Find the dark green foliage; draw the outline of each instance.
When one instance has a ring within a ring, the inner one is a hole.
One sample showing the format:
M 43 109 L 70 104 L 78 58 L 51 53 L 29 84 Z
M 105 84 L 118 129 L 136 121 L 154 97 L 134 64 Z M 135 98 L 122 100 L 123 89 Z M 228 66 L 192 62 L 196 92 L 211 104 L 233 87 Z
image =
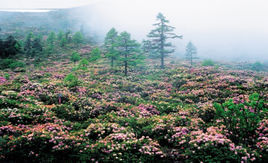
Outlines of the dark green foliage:
M 61 31 L 60 31 L 57 36 L 57 40 L 60 41 L 61 41 L 64 36 L 64 33 Z
M 202 145 L 201 150 L 197 150 L 197 149 L 193 147 L 189 147 L 186 151 L 186 154 L 190 156 L 189 157 L 185 162 L 200 162 L 201 159 L 202 161 L 203 162 L 211 162 L 209 163 L 216 162 L 237 162 L 237 160 L 239 160 L 241 156 L 240 156 L 229 150 L 230 147 L 225 145 L 221 145 L 216 147 L 211 145 L 206 145 L 208 146 L 203 146 Z M 194 153 L 192 152 L 195 151 Z
M 32 33 L 29 33 L 26 38 L 26 39 L 24 43 L 24 50 L 26 54 L 31 54 L 32 47 L 32 43 L 33 35 Z
M 16 39 L 12 36 L 8 36 L 6 40 L 4 40 L 4 41 L 0 39 L 0 58 L 5 58 L 16 55 L 20 50 L 20 45 Z
M 92 62 L 96 61 L 101 58 L 101 52 L 99 48 L 95 48 L 91 51 L 90 56 L 90 57 L 89 61 Z
M 216 114 L 217 118 L 223 120 L 223 122 L 222 122 L 226 127 L 230 134 L 229 136 L 232 141 L 236 143 L 240 143 L 252 145 L 253 144 L 257 142 L 254 142 L 257 136 L 256 130 L 258 126 L 258 124 L 264 117 L 268 109 L 264 107 L 264 101 L 256 92 L 249 97 L 249 101 L 246 101 L 246 99 L 239 99 L 235 101 L 231 100 L 228 101 L 221 105 L 217 103 L 213 104 L 216 109 Z
M 24 51 L 27 55 L 32 57 L 41 52 L 42 52 L 43 49 L 42 44 L 42 36 L 38 35 L 40 36 L 34 37 L 32 33 L 29 33 L 26 38 L 25 42 L 24 43 Z
M 158 58 L 157 53 L 154 49 L 151 41 L 149 40 L 143 40 L 142 42 L 142 46 L 141 48 L 143 53 L 147 56 L 151 58 L 157 58 L 157 56 Z
M 79 85 L 79 81 L 77 77 L 71 73 L 67 75 L 64 79 L 64 83 L 69 87 L 75 87 Z
M 202 63 L 202 66 L 214 66 L 215 64 L 212 60 L 208 59 L 206 61 L 205 59 Z
M 0 61 L 0 68 L 3 69 L 9 68 L 12 69 L 16 69 L 18 67 L 22 67 L 20 68 L 25 67 L 25 63 L 11 59 L 4 59 Z
M 43 49 L 41 42 L 41 37 L 36 37 L 35 39 L 34 37 L 33 44 L 33 49 L 34 53 L 37 53 L 42 51 Z
M 264 68 L 263 64 L 262 64 L 259 62 L 254 62 L 256 63 L 252 64 L 251 69 L 255 71 L 260 71 L 264 70 Z
M 88 65 L 89 65 L 88 59 L 87 61 L 85 58 L 83 59 L 79 62 L 78 68 L 84 70 L 86 70 Z
M 80 60 L 80 56 L 78 52 L 73 52 L 70 58 L 71 61 L 75 63 L 76 62 Z
M 161 58 L 161 68 L 164 68 L 164 57 L 166 57 L 169 53 L 173 53 L 174 51 L 175 50 L 171 48 L 172 46 L 171 42 L 167 42 L 167 38 L 168 39 L 182 38 L 182 36 L 179 36 L 174 33 L 172 33 L 174 30 L 176 28 L 168 25 L 169 22 L 162 13 L 159 13 L 157 16 L 157 23 L 153 24 L 155 27 L 148 35 L 149 38 L 151 38 L 152 48 L 153 48 L 155 53 Z M 170 49 L 167 49 L 168 48 Z
M 71 35 L 71 31 L 67 31 L 65 34 L 65 38 L 67 42 L 67 43 L 71 43 L 72 39 Z
M 81 32 L 76 32 L 73 37 L 73 41 L 75 44 L 79 44 L 83 43 L 84 39 L 84 38 Z
M 4 59 L 0 61 L 0 65 L 1 69 L 9 68 L 10 65 L 16 61 L 12 59 Z
M 132 40 L 130 34 L 126 32 L 123 32 L 119 35 L 118 40 L 118 44 L 117 48 L 120 55 L 120 61 L 122 61 L 124 68 L 125 77 L 126 75 L 127 77 L 129 65 L 130 66 L 136 66 L 137 64 L 141 64 L 144 58 L 140 53 L 140 44 L 137 43 L 136 40 Z
M 26 63 L 17 61 L 9 65 L 9 68 L 14 69 L 18 68 L 18 67 L 22 68 L 25 67 L 25 64 Z
M 54 32 L 51 32 L 48 37 L 47 40 L 47 53 L 50 54 L 54 52 L 55 43 L 56 39 L 56 36 Z
M 114 65 L 115 60 L 118 58 L 118 51 L 116 50 L 117 42 L 118 33 L 115 28 L 112 28 L 106 35 L 105 39 L 105 43 L 104 44 L 106 52 L 105 56 L 111 60 L 111 67 L 115 66 Z
M 195 59 L 195 55 L 197 54 L 197 48 L 192 44 L 194 43 L 190 42 L 187 44 L 186 51 L 186 60 L 190 61 L 191 67 L 193 64 L 193 59 Z
M 50 32 L 50 34 L 48 36 L 47 40 L 47 44 L 54 44 L 56 39 L 56 36 L 54 32 Z
M 65 37 L 62 37 L 61 41 L 60 39 L 60 45 L 61 47 L 65 47 L 67 43 L 67 39 Z

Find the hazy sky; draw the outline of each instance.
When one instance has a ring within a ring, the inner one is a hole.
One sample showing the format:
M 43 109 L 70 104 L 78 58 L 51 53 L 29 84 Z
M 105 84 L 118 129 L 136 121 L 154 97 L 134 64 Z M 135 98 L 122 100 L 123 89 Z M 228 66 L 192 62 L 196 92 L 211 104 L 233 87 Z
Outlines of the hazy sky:
M 152 29 L 152 25 L 158 12 L 162 12 L 170 21 L 170 24 L 176 27 L 176 33 L 184 36 L 184 40 L 177 40 L 175 43 L 178 49 L 178 53 L 182 54 L 188 41 L 192 41 L 198 48 L 199 55 L 209 57 L 216 56 L 221 57 L 238 58 L 241 56 L 245 56 L 262 60 L 268 60 L 268 0 L 0 0 L 0 8 L 62 8 L 78 6 L 88 4 L 94 5 L 94 10 L 87 15 L 88 9 L 82 17 L 91 24 L 92 28 L 101 33 L 106 33 L 112 26 L 121 31 L 125 30 L 131 33 L 133 37 L 139 40 L 146 37 L 146 34 Z
M 95 1 L 99 1 L 97 0 L 0 0 L 0 8 L 38 8 L 65 8 L 79 6 L 89 4 Z
M 189 40 L 197 46 L 199 54 L 206 57 L 211 57 L 215 56 L 219 57 L 236 59 L 244 56 L 261 60 L 265 59 L 268 60 L 268 0 L 108 0 L 96 3 L 96 9 L 92 24 L 100 29 L 107 30 L 113 26 L 120 30 L 127 30 L 136 38 L 144 38 L 152 28 L 152 24 L 155 22 L 155 18 L 158 12 L 162 12 L 170 21 L 170 24 L 176 27 L 176 33 L 184 36 L 184 40 L 177 40 L 175 43 L 180 54 L 184 53 L 185 47 Z

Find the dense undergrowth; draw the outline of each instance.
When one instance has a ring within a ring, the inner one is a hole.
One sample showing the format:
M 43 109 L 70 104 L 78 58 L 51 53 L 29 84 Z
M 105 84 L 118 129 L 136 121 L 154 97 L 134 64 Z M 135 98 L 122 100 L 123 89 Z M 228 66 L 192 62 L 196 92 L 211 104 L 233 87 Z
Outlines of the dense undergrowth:
M 189 68 L 180 64 L 170 64 L 163 70 L 150 65 L 138 71 L 130 70 L 129 76 L 124 77 L 120 71 L 116 69 L 104 68 L 101 63 L 95 64 L 85 64 L 83 69 L 79 68 L 73 69 L 74 64 L 67 60 L 53 63 L 49 65 L 36 68 L 28 66 L 25 72 L 0 71 L 0 161 L 20 161 L 51 162 L 58 161 L 65 162 L 69 161 L 112 162 L 212 162 L 252 162 L 256 161 L 263 162 L 268 159 L 267 151 L 268 147 L 267 90 L 268 80 L 266 72 L 242 71 L 210 67 L 203 67 Z

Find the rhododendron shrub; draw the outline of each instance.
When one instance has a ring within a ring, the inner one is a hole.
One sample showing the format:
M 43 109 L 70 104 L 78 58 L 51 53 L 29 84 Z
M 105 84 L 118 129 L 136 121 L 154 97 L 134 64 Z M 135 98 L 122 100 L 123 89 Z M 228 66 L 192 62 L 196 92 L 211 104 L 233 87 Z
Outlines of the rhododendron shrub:
M 200 162 L 198 161 L 207 162 L 216 162 L 221 161 L 226 162 L 238 162 L 236 161 L 246 162 L 251 159 L 256 159 L 255 156 L 251 157 L 250 153 L 248 153 L 247 149 L 242 147 L 243 146 L 237 146 L 229 139 L 219 131 L 220 129 L 213 127 L 207 129 L 207 132 L 199 131 L 193 131 L 191 134 L 191 141 L 189 142 L 189 146 L 186 150 L 185 154 L 186 162 Z
M 231 99 L 223 104 L 221 105 L 216 103 L 215 105 L 217 117 L 223 121 L 221 123 L 225 125 L 228 131 L 227 135 L 233 142 L 246 144 L 251 146 L 255 144 L 256 142 L 258 125 L 262 118 L 265 116 L 267 108 L 264 107 L 264 101 L 257 93 L 251 95 L 248 99 L 243 98 L 239 98 Z
M 138 70 L 134 69 L 129 71 L 127 77 L 122 76 L 119 68 L 111 69 L 105 65 L 105 58 L 96 63 L 88 64 L 86 70 L 73 69 L 73 64 L 64 56 L 58 62 L 48 58 L 49 62 L 38 67 L 29 67 L 26 72 L 14 72 L 10 70 L 0 70 L 0 162 L 41 162 L 194 162 L 267 162 L 268 128 L 267 114 L 268 100 L 267 88 L 268 80 L 266 72 L 258 72 L 236 70 L 220 67 L 216 69 L 212 67 L 187 67 L 174 64 L 166 64 L 167 68 L 162 71 L 149 63 L 146 68 Z M 5 72 L 11 76 L 8 80 L 3 79 Z

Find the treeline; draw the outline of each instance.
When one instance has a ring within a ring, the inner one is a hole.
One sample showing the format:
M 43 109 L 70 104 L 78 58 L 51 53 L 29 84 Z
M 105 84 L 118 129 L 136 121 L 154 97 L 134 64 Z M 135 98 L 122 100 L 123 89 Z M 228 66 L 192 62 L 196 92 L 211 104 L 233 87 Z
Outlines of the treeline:
M 1 49 L 0 54 L 0 58 L 8 58 L 14 56 L 19 53 L 23 53 L 27 56 L 33 57 L 39 54 L 51 54 L 55 52 L 56 52 L 57 48 L 60 47 L 65 47 L 71 44 L 78 46 L 85 41 L 84 36 L 81 32 L 76 32 L 72 35 L 71 31 L 63 32 L 61 31 L 56 34 L 55 32 L 51 32 L 48 36 L 44 35 L 34 35 L 33 33 L 29 33 L 26 37 L 25 40 L 18 40 L 13 37 L 14 36 L 9 36 L 5 39 L 4 40 L 0 39 L 0 47 Z
M 165 68 L 165 59 L 170 53 L 174 53 L 175 49 L 170 40 L 175 39 L 182 39 L 183 35 L 178 35 L 174 33 L 175 27 L 170 26 L 169 22 L 163 14 L 159 13 L 157 16 L 157 21 L 153 26 L 154 28 L 148 33 L 147 38 L 140 43 L 132 38 L 129 32 L 124 31 L 119 33 L 115 28 L 110 29 L 106 35 L 103 46 L 99 48 L 91 49 L 90 57 L 83 59 L 79 65 L 87 65 L 87 62 L 97 61 L 102 55 L 108 59 L 112 68 L 116 66 L 122 67 L 126 77 L 131 67 L 137 68 L 140 65 L 144 64 L 146 58 L 159 59 L 160 63 L 160 68 Z M 70 31 L 65 32 L 61 31 L 57 33 L 51 32 L 47 35 L 29 33 L 24 40 L 17 40 L 12 36 L 7 37 L 5 40 L 0 40 L 0 58 L 11 58 L 19 53 L 23 54 L 28 57 L 42 57 L 44 58 L 60 52 L 64 49 L 74 50 L 80 47 L 84 43 L 89 43 L 84 34 L 83 30 L 73 33 Z M 191 42 L 189 42 L 186 47 L 185 58 L 191 67 L 194 63 L 194 60 L 197 59 L 197 47 Z M 80 61 L 80 53 L 74 52 L 70 58 L 72 61 L 76 62 Z M 201 65 L 208 66 L 214 66 L 214 63 L 210 60 L 206 60 Z M 261 70 L 259 63 L 252 66 L 254 70 L 256 69 Z M 12 62 L 10 60 L 6 63 Z M 8 68 L 10 66 L 3 66 Z
M 81 43 L 86 43 L 88 42 L 82 32 L 79 31 L 74 33 L 70 31 L 64 32 L 61 31 L 57 33 L 51 32 L 47 35 L 36 34 L 30 33 L 27 34 L 25 39 L 19 40 L 13 37 L 14 36 L 9 36 L 5 39 L 0 39 L 0 69 L 4 69 L 8 68 L 15 69 L 19 67 L 25 67 L 25 63 L 17 60 L 20 58 L 25 57 L 30 58 L 34 58 L 34 64 L 39 64 L 41 60 L 53 55 L 60 52 L 64 49 L 71 49 L 74 47 L 80 47 Z

